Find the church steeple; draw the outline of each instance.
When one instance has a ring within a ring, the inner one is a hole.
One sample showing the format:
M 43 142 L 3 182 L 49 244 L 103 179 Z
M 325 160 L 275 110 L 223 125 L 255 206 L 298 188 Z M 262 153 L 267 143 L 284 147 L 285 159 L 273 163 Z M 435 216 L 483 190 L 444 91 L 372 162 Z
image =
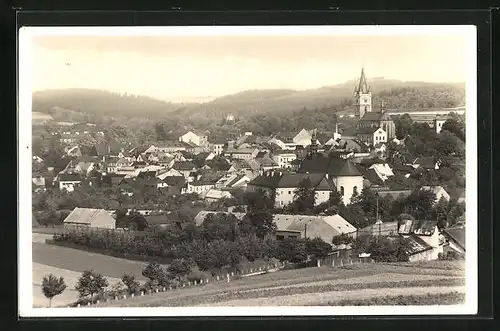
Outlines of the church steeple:
M 366 80 L 366 77 L 364 71 L 364 67 L 362 67 L 361 74 L 359 81 L 359 83 L 356 88 L 355 91 L 355 95 L 359 97 L 360 94 L 366 94 L 370 93 L 370 90 Z
M 314 129 L 312 132 L 311 139 L 311 143 L 309 151 L 309 154 L 312 155 L 317 154 L 318 149 L 317 138 L 317 129 Z
M 354 95 L 355 93 L 355 101 L 356 105 L 355 114 L 358 119 L 363 118 L 364 114 L 372 111 L 372 95 L 365 76 L 364 67 L 362 67 L 361 76 L 358 83 L 355 88 Z

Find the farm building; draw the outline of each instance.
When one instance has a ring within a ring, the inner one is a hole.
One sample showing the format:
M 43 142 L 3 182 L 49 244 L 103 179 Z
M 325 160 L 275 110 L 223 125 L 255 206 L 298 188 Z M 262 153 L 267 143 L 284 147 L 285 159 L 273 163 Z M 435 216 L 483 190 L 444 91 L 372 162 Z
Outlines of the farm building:
M 318 237 L 328 243 L 332 242 L 333 237 L 343 234 L 352 234 L 356 233 L 356 228 L 339 215 L 327 216 L 290 215 L 282 214 L 275 214 L 273 218 L 277 227 L 276 234 L 276 239 L 280 240 L 291 237 L 300 238 L 314 238 Z
M 91 228 L 115 229 L 116 221 L 108 212 L 103 209 L 79 208 L 77 207 L 68 215 L 64 221 L 64 228 L 71 228 L 78 227 Z

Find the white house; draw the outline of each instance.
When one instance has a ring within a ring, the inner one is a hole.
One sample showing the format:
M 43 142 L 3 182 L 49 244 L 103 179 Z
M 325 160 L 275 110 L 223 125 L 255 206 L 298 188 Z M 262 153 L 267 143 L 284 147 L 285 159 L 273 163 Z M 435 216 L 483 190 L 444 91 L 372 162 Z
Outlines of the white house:
M 358 140 L 365 143 L 365 144 L 373 146 L 379 143 L 383 143 L 387 142 L 387 132 L 381 128 L 379 126 L 378 128 L 374 127 L 361 127 L 363 128 L 358 128 L 357 131 L 356 136 Z
M 179 141 L 181 142 L 194 144 L 197 146 L 205 146 L 207 143 L 207 136 L 203 134 L 197 134 L 191 131 L 190 131 L 179 137 Z
M 436 221 L 407 220 L 399 225 L 398 233 L 402 236 L 410 241 L 410 247 L 409 258 L 410 262 L 423 261 L 438 260 L 438 253 L 443 253 L 445 241 L 444 236 L 439 231 Z
M 72 192 L 76 186 L 80 185 L 82 181 L 82 179 L 79 174 L 71 173 L 61 173 L 63 174 L 59 174 L 57 180 L 59 184 L 59 189 L 61 190 L 65 189 L 68 192 Z
M 302 129 L 297 135 L 293 137 L 293 141 L 295 145 L 307 146 L 311 144 L 311 141 L 312 137 L 311 132 L 304 129 Z
M 297 158 L 296 154 L 288 150 L 280 150 L 272 153 L 272 160 L 276 162 L 280 168 L 290 168 L 291 166 L 291 162 L 292 162 L 297 159 Z
M 280 172 L 272 172 L 258 176 L 247 184 L 247 190 L 255 192 L 261 190 L 270 194 L 273 192 L 275 193 L 275 207 L 280 208 L 287 206 L 295 200 L 295 192 L 300 186 L 302 181 L 308 178 L 315 191 L 315 205 L 318 205 L 328 200 L 332 191 L 336 189 L 331 179 L 323 174 L 286 173 Z

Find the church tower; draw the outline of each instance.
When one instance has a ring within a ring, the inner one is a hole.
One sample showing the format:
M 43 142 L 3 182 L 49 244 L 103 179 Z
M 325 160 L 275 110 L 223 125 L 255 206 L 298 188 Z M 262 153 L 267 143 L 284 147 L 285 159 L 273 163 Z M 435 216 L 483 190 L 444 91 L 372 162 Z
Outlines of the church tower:
M 355 110 L 356 114 L 355 114 L 358 119 L 362 118 L 366 112 L 372 112 L 372 95 L 368 85 L 366 81 L 365 72 L 364 74 L 364 69 L 362 66 L 361 76 L 359 82 L 355 88 L 354 94 L 355 96 Z

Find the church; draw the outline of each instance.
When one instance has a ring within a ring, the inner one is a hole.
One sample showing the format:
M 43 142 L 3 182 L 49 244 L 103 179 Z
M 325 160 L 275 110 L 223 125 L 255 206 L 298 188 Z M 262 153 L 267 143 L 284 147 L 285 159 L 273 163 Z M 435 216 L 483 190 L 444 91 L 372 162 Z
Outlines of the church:
M 381 141 L 375 139 L 380 136 L 381 129 L 385 132 L 387 139 L 391 139 L 395 137 L 395 125 L 385 108 L 384 102 L 381 102 L 380 109 L 374 111 L 372 104 L 372 93 L 370 88 L 367 83 L 366 78 L 363 67 L 361 71 L 361 76 L 354 92 L 355 98 L 355 115 L 358 121 L 356 127 L 359 134 L 364 136 L 363 137 L 362 141 L 367 142 L 366 137 L 367 132 L 373 131 L 373 141 L 368 141 L 373 145 Z

